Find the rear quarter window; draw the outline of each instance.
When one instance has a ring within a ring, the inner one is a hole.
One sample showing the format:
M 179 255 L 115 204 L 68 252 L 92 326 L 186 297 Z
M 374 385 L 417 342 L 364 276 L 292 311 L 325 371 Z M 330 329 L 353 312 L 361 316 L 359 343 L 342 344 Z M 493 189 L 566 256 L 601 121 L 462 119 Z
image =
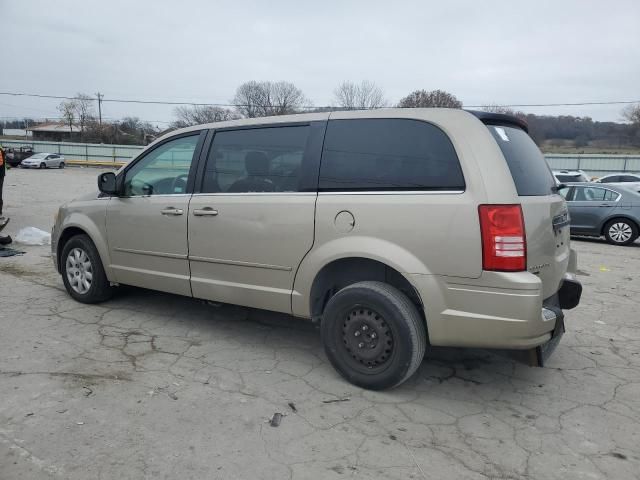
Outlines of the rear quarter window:
M 541 152 L 526 132 L 518 128 L 505 126 L 487 125 L 489 130 L 498 144 L 505 158 L 519 196 L 542 196 L 552 194 L 556 183 L 549 167 Z
M 320 172 L 319 187 L 321 191 L 334 191 L 443 190 L 463 190 L 465 186 L 463 175 L 455 150 L 450 140 L 442 130 L 429 123 L 407 119 L 354 119 L 352 120 L 331 120 L 328 125 L 324 143 Z

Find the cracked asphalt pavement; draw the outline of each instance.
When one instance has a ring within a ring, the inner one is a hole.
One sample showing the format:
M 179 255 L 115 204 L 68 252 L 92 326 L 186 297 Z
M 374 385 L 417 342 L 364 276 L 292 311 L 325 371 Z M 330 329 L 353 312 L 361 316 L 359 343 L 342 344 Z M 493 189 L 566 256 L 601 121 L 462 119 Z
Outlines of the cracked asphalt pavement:
M 503 352 L 454 349 L 431 349 L 417 374 L 399 389 L 383 392 L 364 391 L 347 383 L 332 369 L 323 352 L 317 327 L 307 322 L 267 312 L 226 305 L 211 306 L 192 299 L 124 287 L 110 302 L 93 307 L 76 303 L 66 294 L 49 256 L 48 247 L 22 247 L 26 255 L 0 259 L 0 479 L 4 479 L 357 479 L 631 479 L 640 477 L 640 332 L 638 311 L 640 291 L 640 243 L 628 248 L 610 246 L 599 240 L 574 240 L 584 292 L 581 306 L 566 313 L 567 332 L 545 368 L 530 368 Z M 5 183 L 5 213 L 13 219 L 4 233 L 14 234 L 24 225 L 49 230 L 58 204 L 94 188 L 98 169 L 68 169 L 60 171 L 9 171 Z M 269 424 L 275 412 L 283 414 L 278 427 Z

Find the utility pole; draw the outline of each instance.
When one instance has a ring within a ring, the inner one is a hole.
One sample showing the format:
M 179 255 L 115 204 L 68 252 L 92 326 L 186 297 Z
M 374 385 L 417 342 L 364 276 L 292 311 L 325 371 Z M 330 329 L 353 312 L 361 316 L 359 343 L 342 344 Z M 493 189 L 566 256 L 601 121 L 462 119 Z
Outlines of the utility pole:
M 105 96 L 99 92 L 96 94 L 98 102 L 99 118 L 99 125 L 102 125 L 102 121 L 101 108 L 102 98 Z

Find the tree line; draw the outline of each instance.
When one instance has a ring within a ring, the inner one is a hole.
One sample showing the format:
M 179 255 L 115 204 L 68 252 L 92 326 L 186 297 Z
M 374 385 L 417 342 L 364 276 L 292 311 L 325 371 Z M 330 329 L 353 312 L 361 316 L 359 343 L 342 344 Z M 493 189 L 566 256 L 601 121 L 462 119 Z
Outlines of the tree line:
M 301 90 L 289 82 L 262 82 L 250 81 L 240 85 L 230 103 L 236 106 L 231 108 L 211 106 L 177 107 L 174 112 L 177 119 L 171 124 L 174 128 L 233 119 L 310 112 L 383 108 L 388 107 L 411 108 L 463 108 L 463 103 L 453 94 L 443 90 L 414 90 L 394 104 L 388 101 L 383 90 L 372 81 L 364 81 L 357 83 L 346 81 L 334 88 L 332 106 L 314 108 Z M 621 112 L 622 116 L 628 123 L 605 122 L 594 121 L 590 117 L 535 115 L 495 105 L 488 104 L 480 110 L 513 115 L 528 122 L 530 135 L 539 146 L 546 142 L 567 143 L 574 147 L 584 147 L 592 143 L 601 147 L 640 147 L 640 105 L 630 105 Z
M 373 109 L 388 107 L 411 108 L 443 107 L 450 108 L 463 108 L 463 103 L 453 94 L 443 90 L 414 90 L 394 104 L 388 100 L 382 88 L 369 80 L 360 82 L 344 81 L 333 90 L 331 106 L 315 107 L 302 90 L 292 83 L 284 81 L 249 81 L 238 86 L 234 95 L 229 101 L 229 107 L 208 105 L 178 106 L 173 111 L 175 119 L 169 124 L 172 129 L 227 120 L 299 113 L 339 110 Z M 620 113 L 628 123 L 604 122 L 593 121 L 590 117 L 537 115 L 522 112 L 496 105 L 488 104 L 482 110 L 513 115 L 528 122 L 530 134 L 538 145 L 558 143 L 569 144 L 574 147 L 583 147 L 591 144 L 603 147 L 640 147 L 640 104 L 631 104 Z M 145 144 L 160 133 L 157 127 L 134 116 L 126 117 L 118 122 L 105 122 L 95 113 L 96 97 L 79 92 L 75 98 L 63 101 L 58 106 L 62 120 L 80 141 L 103 143 Z M 5 122 L 5 127 L 11 128 L 11 122 Z M 18 122 L 22 128 L 24 122 Z

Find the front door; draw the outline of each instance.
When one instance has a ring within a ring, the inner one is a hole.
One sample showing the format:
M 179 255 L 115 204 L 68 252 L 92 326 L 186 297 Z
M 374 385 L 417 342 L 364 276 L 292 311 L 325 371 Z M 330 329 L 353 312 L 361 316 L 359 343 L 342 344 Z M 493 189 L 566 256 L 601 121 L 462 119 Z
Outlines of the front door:
M 187 233 L 187 216 L 191 194 L 189 181 L 193 159 L 200 136 L 199 132 L 168 140 L 150 151 L 124 172 L 122 195 L 109 200 L 106 223 L 111 263 L 116 282 L 190 296 Z
M 293 282 L 297 267 L 313 243 L 314 230 L 315 188 L 304 188 L 308 174 L 317 175 L 317 170 L 309 167 L 308 141 L 314 128 L 310 125 L 295 125 L 216 131 L 203 174 L 201 192 L 193 195 L 189 210 L 189 251 L 192 290 L 194 297 L 290 313 Z

